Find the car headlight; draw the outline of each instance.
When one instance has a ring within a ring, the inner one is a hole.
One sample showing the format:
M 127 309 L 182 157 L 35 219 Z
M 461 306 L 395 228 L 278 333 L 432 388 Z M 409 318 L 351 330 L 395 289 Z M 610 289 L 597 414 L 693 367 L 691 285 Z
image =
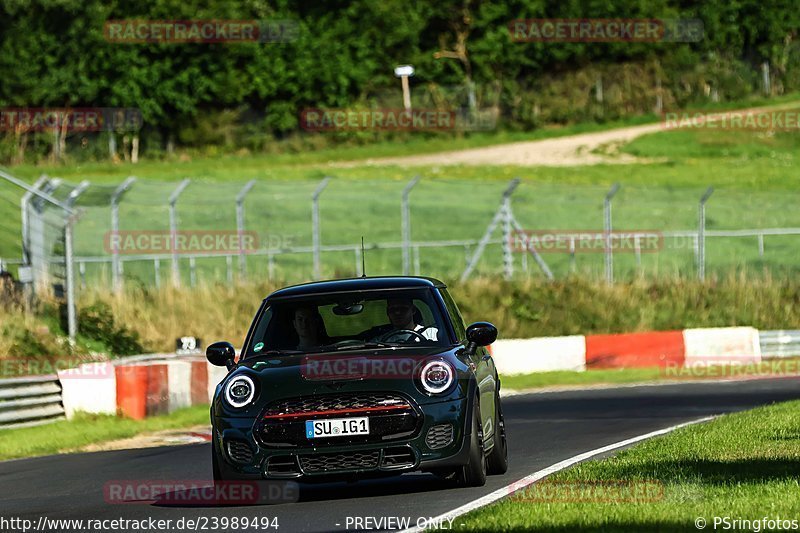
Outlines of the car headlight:
M 454 371 L 450 364 L 441 360 L 434 360 L 426 363 L 422 368 L 420 375 L 420 382 L 424 391 L 430 394 L 438 394 L 447 390 L 453 382 L 454 378 Z
M 230 380 L 226 385 L 224 392 L 227 403 L 234 408 L 239 408 L 243 407 L 251 402 L 255 395 L 255 387 L 254 383 L 250 377 L 246 375 L 239 375 Z

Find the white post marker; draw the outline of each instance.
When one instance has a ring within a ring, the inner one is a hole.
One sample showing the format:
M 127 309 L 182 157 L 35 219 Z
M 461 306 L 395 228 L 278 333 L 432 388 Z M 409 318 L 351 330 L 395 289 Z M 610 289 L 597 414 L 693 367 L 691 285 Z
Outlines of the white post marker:
M 411 111 L 410 89 L 409 86 L 408 78 L 414 75 L 415 71 L 413 65 L 403 65 L 395 67 L 394 72 L 395 76 L 401 79 L 403 94 L 404 109 L 407 111 Z

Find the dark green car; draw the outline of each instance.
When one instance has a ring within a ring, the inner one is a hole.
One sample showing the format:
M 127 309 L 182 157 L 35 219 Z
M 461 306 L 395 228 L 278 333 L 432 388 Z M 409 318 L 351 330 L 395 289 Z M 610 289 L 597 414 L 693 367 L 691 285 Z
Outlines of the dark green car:
M 216 481 L 290 479 L 301 481 L 349 480 L 425 470 L 466 486 L 483 486 L 487 474 L 503 474 L 507 468 L 507 448 L 496 368 L 486 347 L 496 339 L 497 329 L 484 321 L 465 327 L 459 311 L 442 281 L 415 277 L 374 277 L 310 283 L 277 290 L 263 301 L 250 328 L 237 364 L 231 343 L 217 342 L 206 349 L 210 363 L 229 368 L 228 376 L 217 386 L 212 406 L 214 476 Z

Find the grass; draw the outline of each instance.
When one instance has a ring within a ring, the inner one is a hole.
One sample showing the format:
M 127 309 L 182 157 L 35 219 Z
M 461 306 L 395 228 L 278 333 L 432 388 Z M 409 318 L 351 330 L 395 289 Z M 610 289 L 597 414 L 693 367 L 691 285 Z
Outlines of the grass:
M 537 279 L 508 281 L 491 278 L 479 278 L 463 283 L 445 279 L 467 322 L 487 320 L 498 326 L 501 339 L 584 334 L 677 330 L 690 327 L 750 326 L 765 330 L 795 329 L 800 321 L 800 282 L 795 278 L 776 279 L 769 277 L 752 279 L 739 275 L 704 281 L 674 279 L 650 280 L 642 279 L 607 285 L 576 277 L 552 282 Z M 240 346 L 262 299 L 284 283 L 249 282 L 236 286 L 219 283 L 190 288 L 130 286 L 119 297 L 100 287 L 83 291 L 79 303 L 79 316 L 85 316 L 83 310 L 98 303 L 109 310 L 102 313 L 114 319 L 114 331 L 106 331 L 99 339 L 80 337 L 81 355 L 96 351 L 119 354 L 112 344 L 119 339 L 137 335 L 145 351 L 164 352 L 173 350 L 176 338 L 187 335 L 199 337 L 204 345 L 223 339 Z M 0 358 L 25 359 L 38 356 L 63 356 L 72 354 L 63 340 L 63 327 L 56 320 L 29 315 L 21 311 L 0 310 Z
M 673 433 L 644 442 L 609 459 L 586 462 L 554 475 L 497 503 L 473 512 L 457 520 L 465 531 L 678 531 L 695 530 L 695 519 L 702 517 L 710 530 L 724 528 L 720 523 L 714 528 L 714 517 L 756 521 L 764 518 L 796 519 L 800 511 L 797 475 L 800 459 L 800 401 L 792 401 L 723 416 L 709 423 L 680 429 Z M 744 530 L 770 529 L 756 524 L 737 528 Z
M 745 378 L 798 376 L 800 372 L 800 358 L 788 357 L 755 363 L 685 367 L 680 366 L 660 367 L 605 369 L 588 369 L 582 372 L 572 371 L 557 371 L 501 376 L 503 389 L 523 390 L 557 386 L 610 385 L 632 383 L 665 381 L 711 380 Z
M 73 452 L 87 445 L 131 437 L 143 433 L 172 429 L 180 429 L 209 423 L 209 405 L 199 405 L 176 411 L 168 415 L 157 416 L 141 420 L 135 420 L 108 415 L 80 414 L 71 420 L 31 427 L 0 431 L 0 460 Z
M 663 379 L 670 379 L 665 374 L 664 370 L 659 368 L 632 368 L 628 369 L 616 369 L 588 370 L 583 372 L 571 371 L 556 371 L 527 374 L 501 376 L 502 388 L 506 390 L 523 390 L 555 386 L 614 384 L 618 384 L 655 381 Z

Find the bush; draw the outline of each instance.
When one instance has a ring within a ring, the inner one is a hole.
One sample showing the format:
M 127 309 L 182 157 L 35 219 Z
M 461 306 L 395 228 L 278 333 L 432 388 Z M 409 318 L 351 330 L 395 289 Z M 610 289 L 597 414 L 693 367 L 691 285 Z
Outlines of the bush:
M 145 349 L 140 342 L 140 335 L 126 326 L 117 326 L 110 306 L 106 303 L 99 300 L 89 306 L 79 310 L 79 333 L 85 337 L 100 342 L 115 355 L 131 355 L 143 353 Z

